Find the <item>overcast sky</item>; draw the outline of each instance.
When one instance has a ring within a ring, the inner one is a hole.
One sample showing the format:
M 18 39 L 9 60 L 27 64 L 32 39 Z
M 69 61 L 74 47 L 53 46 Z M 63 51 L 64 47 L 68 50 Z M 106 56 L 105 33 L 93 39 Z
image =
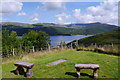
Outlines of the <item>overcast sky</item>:
M 1 7 L 2 5 L 2 9 L 0 9 L 0 16 L 2 16 L 2 19 L 0 21 L 5 22 L 14 22 L 31 23 L 39 23 L 37 22 L 44 23 L 56 23 L 61 24 L 78 23 L 90 23 L 97 22 L 113 24 L 117 25 L 118 21 L 118 3 L 112 1 L 115 1 L 113 0 L 106 0 L 103 2 L 61 2 L 63 1 L 59 2 L 20 2 L 16 1 L 12 2 L 2 2 L 2 4 L 0 4 Z

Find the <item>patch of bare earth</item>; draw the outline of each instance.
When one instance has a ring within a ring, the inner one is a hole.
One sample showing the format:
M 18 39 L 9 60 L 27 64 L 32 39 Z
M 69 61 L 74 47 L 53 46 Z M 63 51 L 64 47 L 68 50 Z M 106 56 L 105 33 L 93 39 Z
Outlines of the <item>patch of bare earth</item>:
M 46 66 L 49 66 L 56 65 L 63 62 L 68 61 L 64 59 L 60 59 L 62 60 L 58 60 L 47 64 Z

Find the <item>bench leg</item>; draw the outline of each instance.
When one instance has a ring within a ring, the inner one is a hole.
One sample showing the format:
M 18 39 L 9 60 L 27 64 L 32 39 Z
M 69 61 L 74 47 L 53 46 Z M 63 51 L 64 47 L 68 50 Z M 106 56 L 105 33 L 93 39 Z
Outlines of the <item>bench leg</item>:
M 97 69 L 93 69 L 93 78 L 98 78 Z
M 26 77 L 32 77 L 32 73 L 33 75 L 32 69 L 27 68 Z
M 24 71 L 23 67 L 19 66 L 18 66 L 15 73 L 17 75 L 22 74 L 20 75 L 24 74 Z
M 80 77 L 80 69 L 76 69 L 76 72 L 78 76 L 79 79 Z

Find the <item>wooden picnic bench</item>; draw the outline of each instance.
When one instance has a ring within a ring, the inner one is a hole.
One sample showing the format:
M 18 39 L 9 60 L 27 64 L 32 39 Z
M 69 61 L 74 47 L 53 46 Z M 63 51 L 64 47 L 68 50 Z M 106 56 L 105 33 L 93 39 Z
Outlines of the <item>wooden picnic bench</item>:
M 97 70 L 99 69 L 99 65 L 97 64 L 75 64 L 75 66 L 77 73 L 79 79 L 80 77 L 80 70 L 83 69 L 93 69 L 93 77 L 96 78 L 98 77 Z
M 24 74 L 24 70 L 23 67 L 27 69 L 26 72 L 25 76 L 27 77 L 31 77 L 33 73 L 32 70 L 32 66 L 33 68 L 34 64 L 25 62 L 18 62 L 13 65 L 17 66 L 15 74 L 16 72 L 17 75 L 22 74 Z

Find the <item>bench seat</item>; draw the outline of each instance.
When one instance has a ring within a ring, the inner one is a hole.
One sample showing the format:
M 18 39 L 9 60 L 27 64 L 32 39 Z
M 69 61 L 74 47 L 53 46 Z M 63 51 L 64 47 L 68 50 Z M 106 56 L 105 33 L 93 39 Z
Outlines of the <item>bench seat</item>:
M 21 74 L 24 74 L 24 72 L 26 77 L 31 77 L 33 73 L 32 70 L 32 66 L 33 68 L 34 64 L 25 62 L 18 62 L 13 64 L 18 67 L 16 68 L 15 72 L 16 71 L 15 73 L 18 75 Z M 26 72 L 24 71 L 23 67 L 27 69 Z
M 21 66 L 26 68 L 30 68 L 31 69 L 34 65 L 35 64 L 24 62 L 18 62 L 13 65 L 17 66 Z
M 99 65 L 97 64 L 75 64 L 76 69 L 77 68 L 84 69 L 95 69 L 95 68 L 99 69 Z
M 83 69 L 93 69 L 93 78 L 97 78 L 98 77 L 97 70 L 99 69 L 99 65 L 97 64 L 75 64 L 74 67 L 75 67 L 77 72 L 78 78 L 80 78 L 80 70 Z

